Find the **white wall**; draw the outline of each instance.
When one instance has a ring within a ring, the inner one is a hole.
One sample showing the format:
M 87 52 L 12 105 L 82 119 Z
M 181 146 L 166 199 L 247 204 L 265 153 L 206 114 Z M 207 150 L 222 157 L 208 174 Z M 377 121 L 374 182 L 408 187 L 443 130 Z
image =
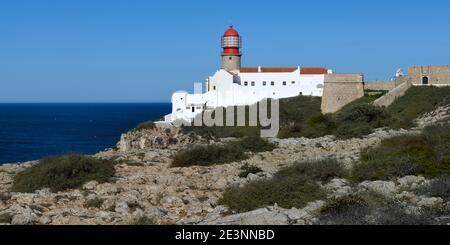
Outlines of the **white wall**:
M 202 112 L 205 108 L 227 107 L 237 105 L 249 105 L 254 104 L 266 98 L 272 98 L 277 99 L 293 97 L 301 95 L 310 96 L 322 96 L 323 92 L 324 79 L 325 75 L 301 75 L 299 69 L 293 72 L 277 73 L 238 73 L 236 76 L 222 69 L 208 79 L 210 91 L 203 94 L 189 94 L 185 92 L 178 92 L 173 94 L 172 101 L 173 106 L 172 114 L 167 116 L 166 121 L 172 122 L 179 119 L 190 121 L 198 114 Z M 266 86 L 262 85 L 265 80 Z M 270 85 L 273 80 L 274 86 Z M 195 108 L 193 113 L 192 107 Z M 286 85 L 282 84 L 286 81 Z M 216 90 L 212 90 L 215 86 Z M 247 86 L 244 85 L 247 81 Z M 254 81 L 254 86 L 251 85 Z

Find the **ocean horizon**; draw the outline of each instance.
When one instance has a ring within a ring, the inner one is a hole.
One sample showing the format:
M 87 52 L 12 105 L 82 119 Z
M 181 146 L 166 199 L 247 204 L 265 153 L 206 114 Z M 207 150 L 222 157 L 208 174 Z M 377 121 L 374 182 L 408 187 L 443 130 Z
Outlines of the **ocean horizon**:
M 121 134 L 135 127 L 143 121 L 156 120 L 171 112 L 171 103 L 106 102 L 90 103 L 82 102 L 72 103 L 68 102 L 62 103 L 41 102 L 37 103 L 22 103 L 13 102 L 9 103 L 0 103 L 0 164 L 25 162 L 68 153 L 93 154 L 114 146 L 119 141 Z

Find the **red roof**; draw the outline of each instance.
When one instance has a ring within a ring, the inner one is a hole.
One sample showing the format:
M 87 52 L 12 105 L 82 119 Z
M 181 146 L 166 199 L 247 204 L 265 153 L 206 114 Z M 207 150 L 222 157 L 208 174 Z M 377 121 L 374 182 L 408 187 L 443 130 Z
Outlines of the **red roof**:
M 261 68 L 261 72 L 266 73 L 284 73 L 293 72 L 299 68 Z M 241 68 L 240 71 L 242 73 L 258 73 L 258 68 Z
M 326 68 L 320 67 L 322 68 L 301 68 L 300 73 L 300 74 L 311 75 L 315 75 L 326 74 L 328 73 L 328 69 Z
M 300 68 L 300 74 L 307 75 L 319 75 L 326 74 L 328 73 L 328 69 L 323 67 L 319 68 Z M 288 73 L 296 71 L 298 68 L 294 67 L 282 68 L 266 68 L 260 67 L 261 71 L 259 72 L 265 73 Z M 259 73 L 258 68 L 252 67 L 251 68 L 247 67 L 248 68 L 241 68 L 240 71 L 242 73 Z
M 237 37 L 239 36 L 238 32 L 234 29 L 233 30 L 233 25 L 230 25 L 229 29 L 224 33 L 224 36 L 227 37 Z

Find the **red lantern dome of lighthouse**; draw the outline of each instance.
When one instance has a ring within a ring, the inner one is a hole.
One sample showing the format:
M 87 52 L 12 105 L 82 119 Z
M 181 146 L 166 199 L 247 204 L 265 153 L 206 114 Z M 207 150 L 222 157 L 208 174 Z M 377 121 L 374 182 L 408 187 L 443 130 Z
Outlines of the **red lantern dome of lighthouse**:
M 238 32 L 234 29 L 233 30 L 233 25 L 230 25 L 229 29 L 225 32 L 222 38 L 222 42 L 221 42 L 223 50 L 223 54 L 238 55 L 240 55 L 240 49 L 242 45 L 242 41 L 240 36 Z
M 233 30 L 233 25 L 230 25 L 229 29 L 224 33 L 224 37 L 229 37 L 233 36 L 235 37 L 239 36 L 239 34 L 234 28 Z

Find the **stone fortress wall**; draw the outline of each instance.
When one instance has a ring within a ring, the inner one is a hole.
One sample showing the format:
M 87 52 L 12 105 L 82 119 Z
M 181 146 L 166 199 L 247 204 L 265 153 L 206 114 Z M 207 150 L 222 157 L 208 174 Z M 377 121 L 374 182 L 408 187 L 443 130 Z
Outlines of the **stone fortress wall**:
M 364 96 L 364 90 L 384 90 L 389 92 L 375 101 L 374 105 L 382 107 L 386 107 L 390 105 L 398 98 L 404 95 L 411 86 L 450 86 L 450 66 L 410 66 L 407 76 L 399 75 L 393 80 L 389 81 L 364 81 L 363 74 L 330 74 L 325 76 L 325 82 L 322 100 L 322 113 L 334 113 L 346 105 Z
M 323 114 L 333 113 L 355 100 L 364 96 L 363 74 L 326 74 L 324 84 L 324 89 L 321 108 Z
M 380 90 L 385 91 L 389 91 L 393 89 L 397 86 L 396 81 L 365 81 L 364 84 L 364 90 L 371 90 L 378 91 Z
M 423 85 L 446 86 L 450 86 L 450 66 L 413 66 L 409 68 L 408 75 L 409 79 L 413 85 Z

